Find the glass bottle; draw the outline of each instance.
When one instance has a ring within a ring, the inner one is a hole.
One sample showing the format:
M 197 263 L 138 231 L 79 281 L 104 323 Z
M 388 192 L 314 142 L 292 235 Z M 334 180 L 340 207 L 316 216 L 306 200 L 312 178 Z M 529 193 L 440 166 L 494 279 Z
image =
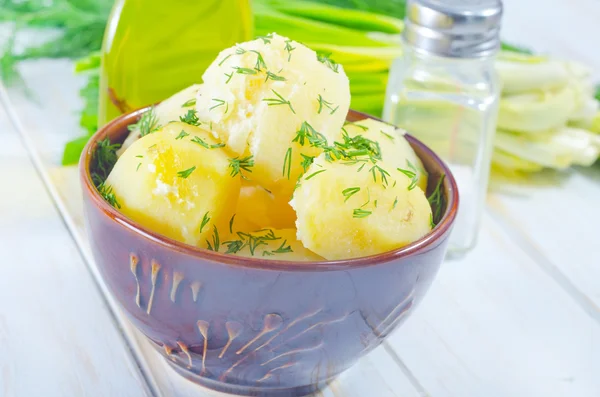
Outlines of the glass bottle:
M 459 188 L 460 206 L 457 219 L 449 242 L 449 256 L 459 256 L 469 250 L 475 245 L 487 189 L 498 108 L 500 85 L 494 66 L 494 59 L 500 45 L 499 36 L 502 7 L 502 0 L 408 0 L 406 24 L 402 39 L 404 52 L 402 57 L 394 62 L 391 68 L 384 109 L 384 120 L 405 129 L 430 147 L 447 163 L 456 179 Z
M 249 0 L 116 0 L 108 21 L 103 42 L 100 81 L 99 114 L 99 127 L 125 112 L 160 101 L 188 86 L 202 82 L 202 75 L 221 50 L 252 38 L 253 32 L 253 20 Z

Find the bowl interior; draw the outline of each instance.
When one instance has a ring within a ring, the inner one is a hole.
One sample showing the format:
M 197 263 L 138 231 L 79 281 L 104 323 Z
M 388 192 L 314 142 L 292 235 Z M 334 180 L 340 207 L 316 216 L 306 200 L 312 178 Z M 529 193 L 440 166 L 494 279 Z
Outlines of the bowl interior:
M 92 181 L 90 170 L 93 155 L 99 141 L 109 138 L 112 143 L 122 143 L 129 134 L 128 126 L 137 122 L 143 113 L 151 108 L 146 107 L 121 116 L 100 129 L 89 141 L 82 155 L 80 163 L 80 172 L 83 186 L 95 204 L 100 207 L 105 214 L 156 243 L 174 249 L 232 265 L 266 268 L 279 268 L 301 270 L 311 270 L 320 269 L 324 270 L 337 269 L 345 267 L 368 266 L 415 254 L 429 249 L 450 232 L 458 207 L 458 191 L 455 180 L 449 169 L 441 159 L 420 141 L 408 134 L 406 138 L 422 162 L 429 175 L 427 193 L 428 197 L 433 191 L 442 177 L 442 196 L 441 215 L 435 228 L 428 234 L 419 240 L 396 250 L 368 257 L 355 258 L 346 260 L 315 262 L 295 262 L 276 260 L 270 260 L 266 261 L 259 258 L 246 258 L 233 255 L 218 253 L 188 245 L 171 239 L 154 232 L 129 219 L 107 203 L 98 193 Z M 346 119 L 351 122 L 375 117 L 351 110 Z

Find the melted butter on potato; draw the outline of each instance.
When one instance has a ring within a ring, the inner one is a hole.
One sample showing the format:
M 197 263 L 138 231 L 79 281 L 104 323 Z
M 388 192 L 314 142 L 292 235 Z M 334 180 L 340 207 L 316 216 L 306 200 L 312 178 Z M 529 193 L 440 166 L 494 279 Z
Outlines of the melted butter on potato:
M 236 221 L 243 222 L 256 230 L 270 227 L 278 229 L 285 229 L 295 227 L 296 214 L 287 201 L 281 197 L 277 197 L 267 191 L 258 185 L 243 181 L 236 211 Z
M 343 130 L 353 137 L 359 134 L 380 144 L 382 160 L 390 166 L 403 169 L 417 174 L 418 178 L 418 186 L 425 192 L 427 188 L 428 175 L 422 163 L 404 136 L 405 131 L 388 124 L 372 119 L 366 119 L 352 123 L 348 123 Z
M 431 218 L 432 212 L 428 201 L 420 187 L 414 185 L 413 181 L 390 164 L 380 161 L 375 164 L 387 172 L 386 183 L 382 180 L 381 173 L 375 168 L 375 178 L 371 170 L 373 163 L 356 163 L 341 161 L 328 162 L 323 155 L 316 159 L 307 172 L 302 178 L 291 203 L 297 214 L 298 239 L 303 243 L 305 247 L 329 260 L 337 260 L 361 257 L 377 254 L 400 248 L 417 240 L 426 235 L 431 229 Z
M 222 52 L 203 75 L 204 85 L 199 91 L 196 105 L 200 119 L 212 121 L 214 134 L 240 156 L 252 155 L 255 164 L 250 178 L 275 194 L 290 197 L 297 179 L 303 171 L 301 154 L 317 156 L 322 150 L 307 144 L 303 146 L 293 141 L 297 132 L 304 126 L 313 128 L 328 140 L 333 140 L 339 133 L 348 112 L 350 101 L 349 81 L 341 65 L 332 63 L 298 42 L 274 34 L 267 37 L 240 44 Z
M 231 176 L 229 167 L 231 154 L 209 133 L 197 127 L 178 122 L 167 124 L 159 131 L 146 135 L 132 144 L 120 157 L 105 184 L 112 186 L 117 199 L 121 206 L 121 212 L 136 222 L 166 236 L 182 242 L 207 248 L 206 240 L 211 240 L 216 226 L 218 230 L 225 230 L 235 209 L 240 188 L 240 175 Z

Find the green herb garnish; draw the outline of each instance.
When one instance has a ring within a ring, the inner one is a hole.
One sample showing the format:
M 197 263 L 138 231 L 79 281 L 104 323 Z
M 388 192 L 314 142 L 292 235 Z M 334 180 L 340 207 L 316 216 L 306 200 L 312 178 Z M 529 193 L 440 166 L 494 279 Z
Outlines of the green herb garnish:
M 197 116 L 197 111 L 190 108 L 184 116 L 180 116 L 180 121 L 193 126 L 198 126 L 201 124 L 198 117 Z
M 370 170 L 373 176 L 374 182 L 377 182 L 377 173 L 379 173 L 383 185 L 387 187 L 388 183 L 387 177 L 391 175 L 390 174 L 379 166 L 378 165 L 374 165 Z
M 256 40 L 257 39 L 258 39 L 262 40 L 264 44 L 271 44 L 271 40 L 273 39 L 273 35 L 271 34 L 269 34 L 265 36 L 257 36 Z
M 221 99 L 213 98 L 212 101 L 217 103 L 208 109 L 211 111 L 222 106 L 226 106 L 225 113 L 224 111 L 225 115 L 228 111 L 228 102 L 225 102 L 227 101 Z
M 285 41 L 285 48 L 284 48 L 288 53 L 288 62 L 290 62 L 292 54 L 292 50 L 293 52 L 296 48 L 291 45 L 291 39 L 290 41 L 289 39 Z
M 229 73 L 230 74 L 225 73 L 225 77 L 226 76 L 229 78 L 226 80 L 226 84 L 228 84 L 229 83 L 233 76 L 233 72 Z
M 303 159 L 301 163 L 301 165 L 303 168 L 303 172 L 306 172 L 309 167 L 313 164 L 315 157 L 313 156 L 308 156 L 302 153 L 301 154 L 301 155 Z
M 272 256 L 276 254 L 280 254 L 293 252 L 293 251 L 290 244 L 286 246 L 288 240 L 284 240 L 282 244 L 276 250 L 270 251 L 265 251 L 263 252 L 263 256 L 267 255 Z
M 358 208 L 360 209 L 354 209 L 353 212 L 353 217 L 356 218 L 364 218 L 372 214 L 372 211 L 369 211 L 365 210 Z
M 213 144 L 209 145 L 208 143 L 198 136 L 194 136 L 191 140 L 191 142 L 195 143 L 207 149 L 214 149 L 221 148 L 227 146 L 223 143 Z
M 177 137 L 176 136 L 176 140 L 179 140 L 184 138 L 190 135 L 188 134 L 190 133 L 188 133 L 183 130 L 181 130 L 181 131 Z
M 253 50 L 249 51 L 252 52 L 256 54 L 257 55 L 257 59 L 254 69 L 259 72 L 263 69 L 261 68 L 267 69 L 267 66 L 262 55 L 259 51 Z
M 111 144 L 109 138 L 106 138 L 98 142 L 92 159 L 91 170 L 91 176 L 95 186 L 98 187 L 105 181 L 117 161 L 118 157 L 116 152 L 122 146 L 119 144 Z
M 441 212 L 443 208 L 443 204 L 444 197 L 442 191 L 442 186 L 446 176 L 445 174 L 442 174 L 439 179 L 434 190 L 430 196 L 428 197 L 428 201 L 432 209 L 433 217 L 433 221 L 437 224 L 440 220 L 441 216 Z
M 229 225 L 230 234 L 231 233 L 233 233 L 233 229 L 234 221 L 236 214 L 233 214 L 233 215 L 230 220 Z
M 265 82 L 269 80 L 270 79 L 276 81 L 287 81 L 287 79 L 281 76 L 279 76 L 269 71 L 266 72 L 267 76 L 265 80 Z
M 145 136 L 160 129 L 161 125 L 158 125 L 158 118 L 155 111 L 155 107 L 151 107 L 149 110 L 142 115 L 137 123 L 128 126 L 128 129 L 131 131 L 138 129 L 141 137 Z
M 254 69 L 238 67 L 233 67 L 233 68 L 236 72 L 236 73 L 240 74 L 253 75 L 257 74 L 257 71 Z
M 321 114 L 324 106 L 330 110 L 330 115 L 333 115 L 339 108 L 339 104 L 338 106 L 334 108 L 333 103 L 326 101 L 319 93 L 318 97 L 318 101 L 319 105 L 318 114 Z
M 254 165 L 253 155 L 241 159 L 238 157 L 229 159 L 230 164 L 228 165 L 231 169 L 230 175 L 233 177 L 240 174 L 242 178 L 247 180 L 246 176 L 241 172 L 244 171 L 251 173 L 252 171 L 251 169 Z
M 317 53 L 317 57 L 318 61 L 324 64 L 336 73 L 340 72 L 339 71 L 339 65 L 329 57 L 331 56 L 331 52 L 324 52 L 318 51 Z
M 196 166 L 194 166 L 190 168 L 182 171 L 177 172 L 177 176 L 184 179 L 188 178 L 196 169 Z
M 209 212 L 206 212 L 202 220 L 201 225 L 199 230 L 201 234 L 203 230 L 206 225 L 207 225 L 211 218 L 209 216 Z
M 263 99 L 263 101 L 268 103 L 268 106 L 287 105 L 288 105 L 291 111 L 295 114 L 295 111 L 292 106 L 291 102 L 284 99 L 279 93 L 274 90 L 270 90 L 278 97 L 276 98 L 267 98 Z
M 182 108 L 194 106 L 196 105 L 196 99 L 194 98 L 191 99 L 182 104 Z
M 212 251 L 219 252 L 220 246 L 220 239 L 218 231 L 216 225 L 213 225 L 214 231 L 213 230 L 212 240 L 212 244 L 207 240 L 206 239 L 207 247 L 208 249 Z
M 391 135 L 387 133 L 382 130 L 380 130 L 381 134 L 382 134 L 386 137 L 392 141 L 394 141 L 395 138 Z
M 309 180 L 316 176 L 317 175 L 326 171 L 327 170 L 320 170 L 318 171 L 317 171 L 313 173 L 307 177 L 306 176 L 305 180 Z
M 362 189 L 359 187 L 351 187 L 353 188 L 348 188 L 342 191 L 342 193 L 345 198 L 344 202 L 345 202 L 351 197 L 355 194 L 359 192 Z
M 284 160 L 282 175 L 282 176 L 286 176 L 286 169 L 287 171 L 287 178 L 289 181 L 290 177 L 292 158 L 292 149 L 290 146 L 286 152 L 286 154 Z
M 101 183 L 97 188 L 99 193 L 104 199 L 106 201 L 113 207 L 119 209 L 121 208 L 121 206 L 117 200 L 112 187 L 104 184 L 105 183 Z

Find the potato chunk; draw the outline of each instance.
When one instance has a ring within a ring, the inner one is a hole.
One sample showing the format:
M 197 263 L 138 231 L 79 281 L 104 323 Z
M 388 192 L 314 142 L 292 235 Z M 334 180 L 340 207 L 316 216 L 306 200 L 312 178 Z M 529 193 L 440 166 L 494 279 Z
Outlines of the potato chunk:
M 212 123 L 212 131 L 240 156 L 253 156 L 254 167 L 250 178 L 276 195 L 283 194 L 290 198 L 297 179 L 303 171 L 301 154 L 315 157 L 321 150 L 306 143 L 302 146 L 297 142 L 293 142 L 299 130 L 311 128 L 317 131 L 327 140 L 334 139 L 343 125 L 349 108 L 350 100 L 349 81 L 342 67 L 295 41 L 273 34 L 268 37 L 240 44 L 222 52 L 203 75 L 204 84 L 198 94 L 197 107 L 199 117 Z
M 131 145 L 121 156 L 107 179 L 106 184 L 111 186 L 121 207 L 121 212 L 138 223 L 166 236 L 182 242 L 207 248 L 207 240 L 211 241 L 216 228 L 225 231 L 235 209 L 240 189 L 240 175 L 231 176 L 229 164 L 230 155 L 211 134 L 197 127 L 178 122 L 167 124 L 161 131 L 146 135 Z
M 329 260 L 336 260 L 368 256 L 393 250 L 414 242 L 428 233 L 431 229 L 431 208 L 421 188 L 412 184 L 412 180 L 392 166 L 384 162 L 370 163 L 356 163 L 340 161 L 328 162 L 322 154 L 313 164 L 302 178 L 291 203 L 297 214 L 298 237 L 307 248 Z
M 251 226 L 253 230 L 257 230 L 270 227 L 278 229 L 283 229 L 295 227 L 296 214 L 287 201 L 273 195 L 260 186 L 243 182 L 236 211 L 236 221 L 244 223 Z
M 225 243 L 225 247 L 222 251 L 233 253 L 240 256 L 274 260 L 297 261 L 297 262 L 310 261 L 322 261 L 323 258 L 307 249 L 298 241 L 296 236 L 297 232 L 293 229 L 265 229 L 254 232 L 241 232 L 233 239 Z M 241 250 L 236 250 L 241 246 Z
M 382 159 L 386 164 L 395 168 L 400 168 L 405 170 L 409 173 L 413 172 L 417 174 L 418 180 L 417 185 L 425 192 L 427 188 L 428 175 L 422 163 L 404 136 L 405 131 L 385 123 L 372 119 L 366 119 L 353 123 L 348 124 L 343 128 L 351 137 L 361 135 L 368 139 L 378 142 L 380 146 Z

